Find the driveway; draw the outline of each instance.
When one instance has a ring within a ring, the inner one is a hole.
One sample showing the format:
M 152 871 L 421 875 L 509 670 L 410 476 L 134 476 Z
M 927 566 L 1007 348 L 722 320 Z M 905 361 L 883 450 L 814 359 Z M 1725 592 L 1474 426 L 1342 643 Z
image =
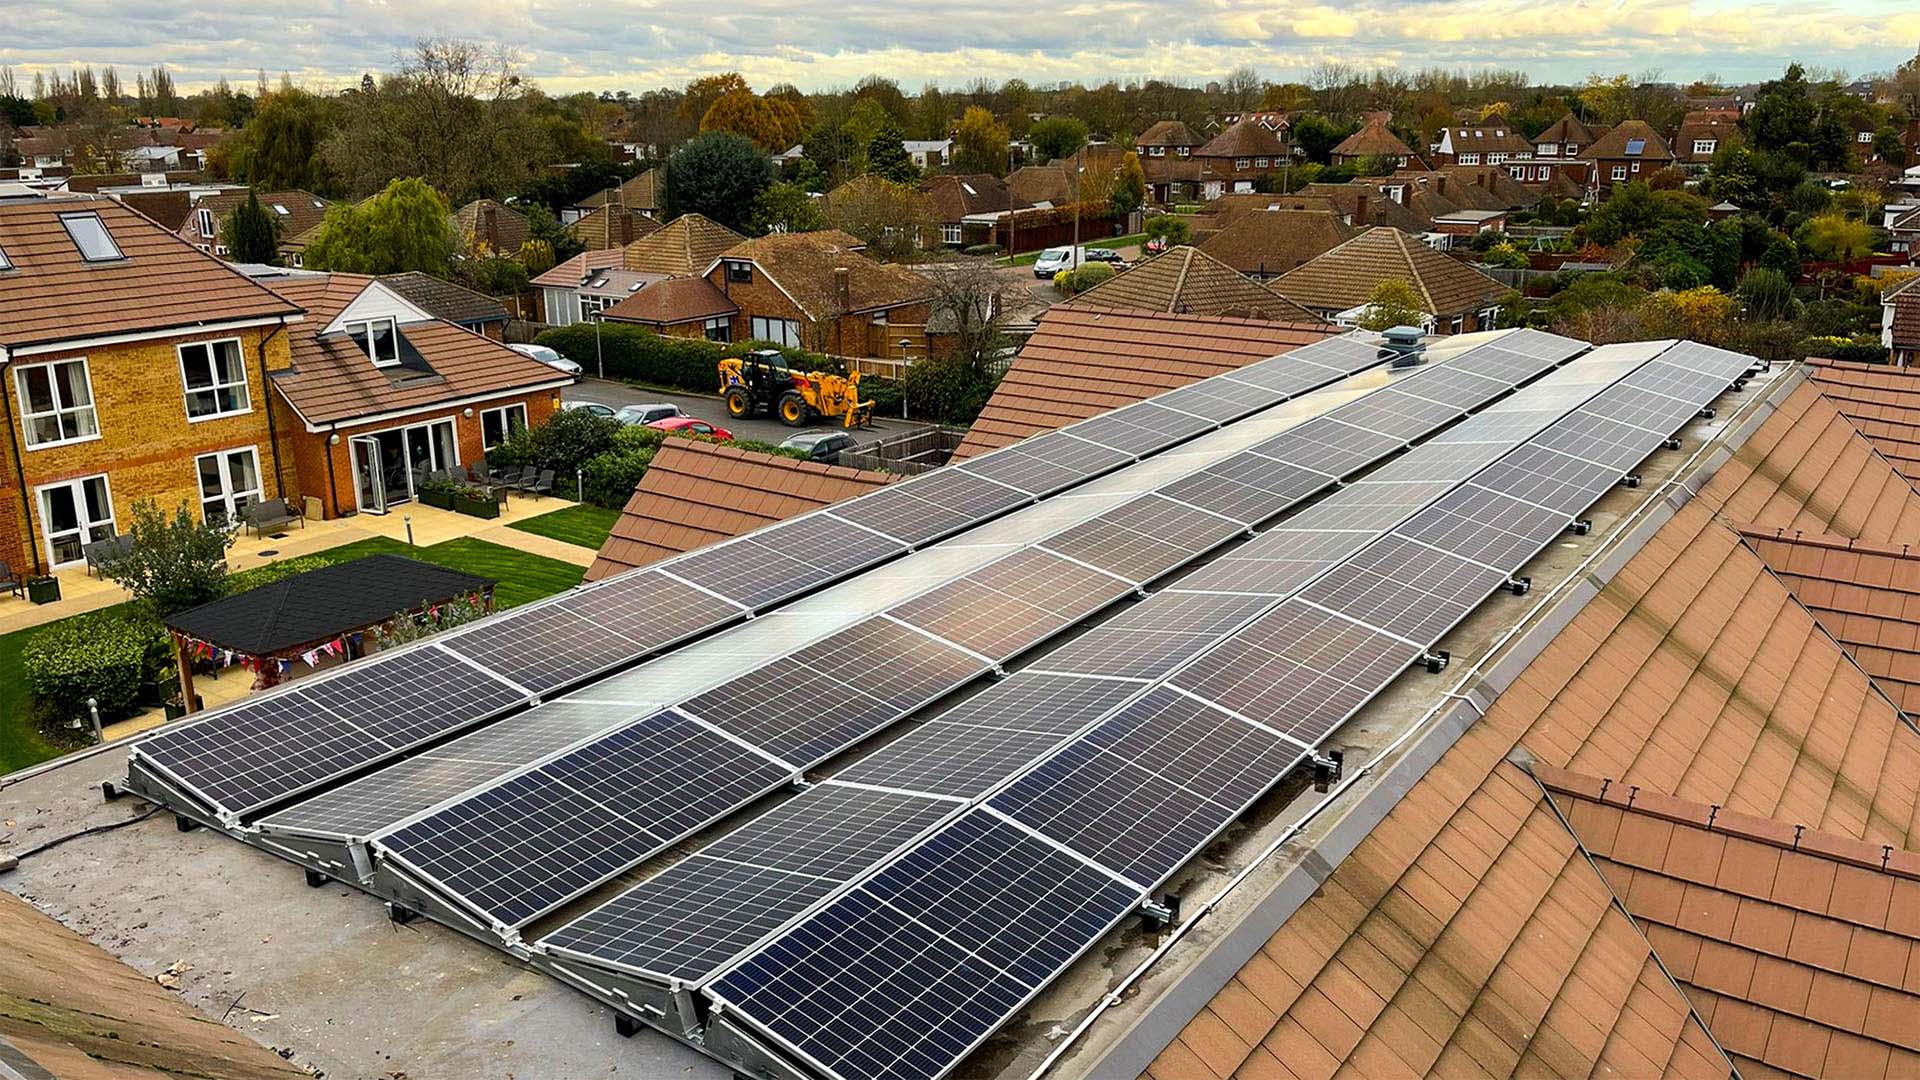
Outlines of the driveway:
M 563 400 L 597 402 L 617 409 L 624 405 L 646 403 L 673 403 L 690 415 L 729 430 L 738 438 L 777 443 L 803 430 L 838 430 L 838 422 L 820 422 L 803 429 L 791 428 L 768 416 L 738 421 L 731 420 L 719 395 L 672 392 L 587 377 L 563 391 Z M 888 435 L 925 427 L 923 423 L 876 417 L 870 427 L 855 432 L 856 438 L 863 442 L 876 440 Z

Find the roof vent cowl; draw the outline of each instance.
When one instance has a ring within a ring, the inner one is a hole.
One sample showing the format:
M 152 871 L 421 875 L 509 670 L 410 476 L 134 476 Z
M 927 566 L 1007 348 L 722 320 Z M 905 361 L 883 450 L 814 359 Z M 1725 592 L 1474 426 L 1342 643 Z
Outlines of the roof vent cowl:
M 1401 325 L 1383 331 L 1383 350 L 1392 354 L 1391 367 L 1398 368 L 1417 366 L 1423 362 L 1425 349 L 1425 333 L 1420 327 Z

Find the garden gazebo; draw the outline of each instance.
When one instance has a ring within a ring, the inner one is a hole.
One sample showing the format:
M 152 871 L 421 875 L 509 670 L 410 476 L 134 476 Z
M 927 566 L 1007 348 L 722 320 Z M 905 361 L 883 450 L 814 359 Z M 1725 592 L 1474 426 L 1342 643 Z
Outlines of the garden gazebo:
M 491 611 L 494 580 L 395 555 L 377 554 L 297 574 L 166 617 L 163 621 L 172 636 L 183 704 L 187 711 L 194 711 L 193 666 L 197 660 L 215 659 L 265 673 L 270 684 L 297 659 L 312 665 L 325 655 L 352 658 L 364 651 L 362 636 L 399 615 L 431 615 L 444 605 L 465 599 Z

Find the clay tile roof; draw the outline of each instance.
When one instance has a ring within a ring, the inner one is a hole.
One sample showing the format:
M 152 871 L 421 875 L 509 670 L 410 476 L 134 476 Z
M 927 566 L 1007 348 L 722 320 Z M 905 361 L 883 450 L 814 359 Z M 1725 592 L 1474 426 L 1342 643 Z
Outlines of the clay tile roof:
M 938 175 L 922 181 L 917 190 L 925 196 L 928 207 L 937 221 L 955 222 L 970 214 L 999 212 L 1015 208 L 1016 204 L 1005 181 L 990 175 Z
M 641 210 L 629 207 L 622 213 L 611 207 L 602 206 L 591 211 L 567 225 L 566 232 L 591 250 L 618 249 L 649 235 L 662 227 L 658 219 Z
M 1920 942 L 1920 855 L 1819 830 L 1795 830 L 1784 823 L 1648 792 L 1583 774 L 1541 766 L 1535 772 L 1597 865 L 1735 1063 L 1746 1073 L 1852 1078 L 1920 1075 L 1920 995 L 1907 975 L 1913 945 Z
M 1141 263 L 1067 301 L 1063 306 L 1233 316 L 1313 323 L 1318 317 L 1286 297 L 1274 294 L 1224 262 L 1191 246 L 1181 245 Z
M 1224 158 L 1263 157 L 1284 157 L 1289 149 L 1276 131 L 1248 118 L 1235 123 L 1192 152 L 1195 157 Z
M 306 324 L 289 332 L 293 367 L 273 373 L 273 385 L 307 423 L 321 425 L 454 400 L 525 392 L 566 381 L 550 367 L 469 330 L 439 320 L 401 324 L 403 343 L 417 353 L 421 364 L 376 369 L 361 350 L 342 334 L 321 336 L 320 331 L 375 279 L 359 275 L 331 274 L 273 279 L 274 289 L 308 312 Z
M 1503 119 L 1496 118 L 1483 123 L 1447 128 L 1446 133 L 1454 153 L 1489 153 L 1530 154 L 1535 146 Z
M 407 299 L 436 317 L 461 325 L 508 320 L 507 308 L 494 298 L 459 285 L 421 272 L 406 272 L 383 276 L 379 279 Z
M 262 192 L 257 195 L 262 208 L 276 219 L 280 226 L 279 235 L 282 241 L 289 240 L 309 231 L 320 224 L 330 203 L 309 192 L 298 190 Z M 247 199 L 247 190 L 241 190 L 209 195 L 194 203 L 194 210 L 210 210 L 216 225 Z M 183 233 L 189 240 L 210 240 L 199 235 L 197 213 L 189 215 L 182 227 Z
M 1199 251 L 1244 274 L 1276 275 L 1291 269 L 1353 237 L 1355 231 L 1331 212 L 1307 210 L 1265 210 L 1237 213 L 1219 230 L 1198 245 Z
M 870 491 L 900 478 L 892 474 L 827 465 L 695 440 L 670 438 L 661 445 L 585 578 L 593 580 L 701 547 Z
M 681 277 L 659 281 L 628 296 L 603 312 L 603 318 L 611 321 L 640 323 L 657 326 L 663 326 L 738 313 L 739 307 L 704 277 Z
M 1207 142 L 1182 121 L 1175 119 L 1157 121 L 1134 140 L 1136 146 L 1197 147 Z
M 1378 191 L 1378 181 L 1363 180 L 1349 183 L 1319 183 L 1309 184 L 1293 195 L 1278 198 L 1325 198 L 1358 227 L 1387 226 L 1411 233 L 1422 232 L 1429 228 L 1430 222 L 1413 209 L 1395 202 Z
M 622 267 L 629 270 L 684 276 L 701 275 L 720 254 L 743 241 L 745 237 L 731 229 L 697 213 L 681 214 L 656 231 L 635 241 L 626 247 Z
M 1047 311 L 955 452 L 959 460 L 1248 364 L 1339 333 L 1325 323 L 1293 323 L 1222 317 L 1057 306 Z
M 1009 175 L 1006 182 L 1012 197 L 1027 205 L 1036 205 L 1045 202 L 1055 205 L 1065 204 L 1070 199 L 1070 184 L 1065 171 L 1056 164 L 1023 166 Z
M 532 279 L 529 284 L 537 287 L 576 288 L 580 285 L 583 277 L 596 270 L 621 269 L 625 254 L 622 248 L 587 251 L 563 261 Z
M 0 247 L 12 269 L 0 270 L 0 343 L 13 348 L 104 335 L 188 327 L 206 322 L 299 315 L 300 308 L 136 212 L 105 199 L 33 201 L 0 206 Z M 62 214 L 97 214 L 125 258 L 106 262 L 86 262 L 60 220 Z
M 454 214 L 457 227 L 464 236 L 472 238 L 476 243 L 486 243 L 496 255 L 510 256 L 518 252 L 530 236 L 528 220 L 524 214 L 495 200 L 479 199 L 460 207 Z
M 620 202 L 628 211 L 642 211 L 655 212 L 662 208 L 659 186 L 661 170 L 655 167 L 619 185 Z M 576 205 L 581 208 L 596 208 L 606 204 L 615 188 L 608 188 L 584 197 Z
M 1336 312 L 1366 304 L 1375 285 L 1384 279 L 1408 281 L 1421 300 L 1423 309 L 1437 316 L 1449 316 L 1485 307 L 1506 291 L 1506 287 L 1467 265 L 1431 249 L 1418 239 L 1396 229 L 1376 226 L 1273 281 L 1273 289 L 1312 309 Z
M 724 252 L 726 259 L 751 260 L 812 318 L 820 321 L 841 313 L 836 293 L 836 270 L 848 270 L 850 302 L 846 312 L 874 311 L 929 301 L 931 293 L 925 278 L 901 266 L 877 262 L 861 253 L 863 242 L 836 229 L 809 232 L 773 234 L 740 243 Z
M 1840 641 L 1894 702 L 1912 716 L 1920 713 L 1920 555 L 1908 545 L 1875 544 L 1837 536 L 1776 529 L 1742 529 L 1747 542 L 1817 618 L 1828 633 Z
M 1597 137 L 1600 132 L 1569 112 L 1534 138 L 1534 143 L 1571 143 L 1581 147 L 1589 146 Z
M 1808 358 L 1809 377 L 1833 405 L 1909 480 L 1920 480 L 1920 372 L 1891 366 Z M 1908 347 L 1920 347 L 1920 290 L 1909 290 L 1899 298 L 1912 313 L 1915 324 Z M 1902 343 L 1898 307 L 1895 325 L 1895 345 Z
M 1661 162 L 1670 161 L 1673 157 L 1666 143 L 1650 125 L 1641 120 L 1625 120 L 1610 130 L 1585 151 L 1585 156 L 1595 159 L 1637 159 Z M 1629 144 L 1636 141 L 1643 144 L 1639 154 L 1629 153 Z
M 1331 153 L 1338 156 L 1351 157 L 1390 156 L 1409 156 L 1414 153 L 1406 144 L 1389 130 L 1384 122 L 1370 121 L 1333 148 Z

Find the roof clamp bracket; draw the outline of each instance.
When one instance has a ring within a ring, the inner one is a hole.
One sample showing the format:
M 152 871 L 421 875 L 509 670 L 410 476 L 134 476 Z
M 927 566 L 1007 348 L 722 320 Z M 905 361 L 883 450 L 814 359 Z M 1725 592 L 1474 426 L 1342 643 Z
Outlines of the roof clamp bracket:
M 1670 450 L 1677 450 L 1681 449 L 1681 440 L 1678 436 L 1674 436 L 1667 439 L 1663 444 L 1664 448 Z
M 1168 893 L 1164 899 L 1164 903 L 1146 897 L 1140 902 L 1139 909 L 1145 928 L 1150 932 L 1158 932 L 1175 922 L 1179 915 L 1181 899 L 1178 894 Z
M 1511 594 L 1517 597 L 1527 595 L 1531 588 L 1531 576 L 1511 576 L 1504 586 Z
M 1451 659 L 1450 652 L 1443 650 L 1432 650 L 1425 653 L 1418 662 L 1424 665 L 1427 671 L 1432 674 L 1438 674 L 1448 667 Z
M 1582 518 L 1572 520 L 1566 528 L 1576 536 L 1588 536 L 1592 531 L 1593 526 L 1591 519 Z
M 1311 754 L 1313 773 L 1313 786 L 1316 792 L 1327 793 L 1333 784 L 1340 782 L 1343 777 L 1344 751 L 1339 749 L 1332 749 L 1323 754 L 1316 752 Z
M 805 777 L 803 773 L 796 773 L 789 782 L 791 789 L 796 792 L 803 792 L 809 789 L 812 785 Z
M 1710 406 L 1701 408 L 1697 414 L 1697 418 L 1705 420 L 1713 420 L 1717 415 L 1716 410 Z
M 1642 481 L 1641 475 L 1637 473 L 1627 473 L 1622 478 L 1620 482 L 1622 486 L 1631 489 L 1638 488 Z
M 1729 389 L 1734 392 L 1738 392 L 1744 390 L 1746 383 L 1746 378 L 1743 376 L 1734 380 L 1730 385 Z

